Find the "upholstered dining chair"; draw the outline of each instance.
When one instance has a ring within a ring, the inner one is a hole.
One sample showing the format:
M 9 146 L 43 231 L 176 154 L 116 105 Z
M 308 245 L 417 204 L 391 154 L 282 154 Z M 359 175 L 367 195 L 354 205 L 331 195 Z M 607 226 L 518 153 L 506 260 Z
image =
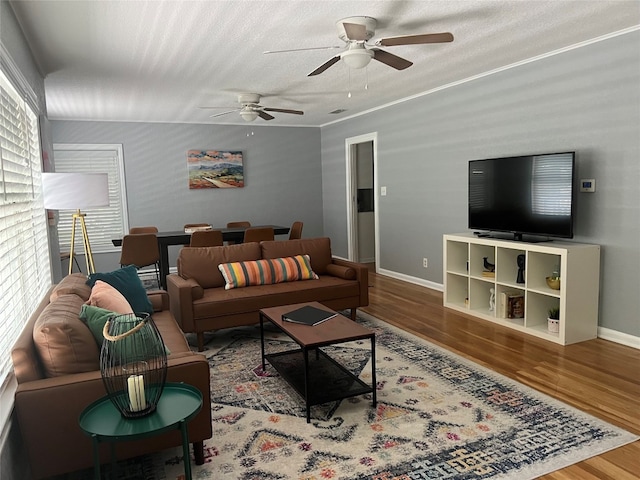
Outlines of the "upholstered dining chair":
M 191 235 L 190 247 L 201 247 L 220 246 L 224 245 L 222 232 L 219 230 L 207 230 L 205 231 L 194 231 Z
M 251 223 L 247 221 L 238 221 L 236 222 L 228 222 L 226 226 L 228 228 L 251 227 Z
M 242 227 L 247 228 L 251 227 L 251 223 L 247 221 L 237 221 L 235 222 L 228 222 L 226 226 L 228 227 L 226 228 L 240 228 Z M 239 242 L 234 241 L 229 241 L 226 243 L 230 245 L 235 244 Z
M 211 228 L 211 225 L 207 223 L 189 223 L 184 225 L 184 229 L 187 233 L 187 229 L 191 229 L 199 227 L 207 227 Z M 189 243 L 188 244 L 184 244 L 184 246 L 194 246 Z M 203 245 L 201 246 L 205 246 L 207 245 Z M 193 241 L 192 238 L 191 241 Z
M 133 234 L 152 233 L 158 233 L 158 231 L 157 227 L 153 226 L 145 226 L 141 227 L 131 227 L 129 231 L 129 234 Z
M 153 265 L 155 268 L 156 278 L 160 286 L 160 281 L 159 264 L 160 256 L 156 233 L 141 233 L 139 234 L 131 234 L 123 236 L 120 263 L 121 266 L 134 265 L 138 270 L 143 267 Z
M 294 221 L 290 229 L 289 236 L 289 240 L 296 239 L 300 239 L 301 237 L 303 226 L 303 222 L 299 221 Z
M 271 227 L 250 227 L 245 230 L 243 243 L 255 242 L 259 242 L 263 241 L 274 240 L 274 229 Z

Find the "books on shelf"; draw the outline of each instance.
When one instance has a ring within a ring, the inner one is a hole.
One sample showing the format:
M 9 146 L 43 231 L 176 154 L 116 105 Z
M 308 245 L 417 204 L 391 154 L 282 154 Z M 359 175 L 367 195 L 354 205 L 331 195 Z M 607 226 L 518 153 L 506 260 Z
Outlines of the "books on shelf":
M 482 271 L 482 277 L 489 278 L 495 278 L 495 272 L 493 271 L 488 271 L 484 270 L 486 271 Z
M 211 230 L 213 226 L 209 225 L 206 225 L 208 226 L 197 226 L 189 227 L 185 228 L 185 233 L 189 234 L 198 231 L 204 231 Z
M 500 293 L 500 301 L 498 314 L 502 318 L 524 318 L 524 294 L 520 292 L 509 292 L 508 291 Z
M 338 315 L 337 313 L 324 310 L 308 305 L 307 305 L 282 315 L 282 320 L 289 322 L 308 325 L 312 326 L 317 325 Z

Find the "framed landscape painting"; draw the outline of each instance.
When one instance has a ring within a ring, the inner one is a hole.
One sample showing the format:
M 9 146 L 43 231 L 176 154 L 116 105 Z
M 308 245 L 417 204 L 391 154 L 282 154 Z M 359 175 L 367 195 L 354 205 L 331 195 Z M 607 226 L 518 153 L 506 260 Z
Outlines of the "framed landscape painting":
M 189 150 L 187 154 L 189 185 L 189 189 L 220 188 L 244 188 L 243 159 L 242 151 L 197 150 Z

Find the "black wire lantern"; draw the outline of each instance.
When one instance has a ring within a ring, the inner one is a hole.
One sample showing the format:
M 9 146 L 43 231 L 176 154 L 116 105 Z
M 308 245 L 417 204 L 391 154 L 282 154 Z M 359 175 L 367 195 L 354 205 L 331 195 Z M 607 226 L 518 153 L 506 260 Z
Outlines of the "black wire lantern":
M 163 340 L 151 316 L 145 313 L 140 315 L 130 314 L 113 316 L 106 323 L 103 330 L 104 341 L 101 348 L 100 361 L 101 376 L 110 400 L 125 418 L 136 418 L 145 416 L 155 411 L 166 382 L 167 368 L 167 356 Z

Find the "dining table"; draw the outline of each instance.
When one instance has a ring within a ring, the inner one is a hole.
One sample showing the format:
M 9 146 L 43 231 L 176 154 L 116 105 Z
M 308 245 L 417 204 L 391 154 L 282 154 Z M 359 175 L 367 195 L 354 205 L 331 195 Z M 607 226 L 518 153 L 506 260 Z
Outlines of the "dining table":
M 156 233 L 160 256 L 159 262 L 160 280 L 160 285 L 162 289 L 167 289 L 166 278 L 169 273 L 169 258 L 168 247 L 174 245 L 189 245 L 191 236 L 191 232 L 185 232 L 184 229 L 179 231 L 169 231 Z M 246 228 L 269 227 L 274 229 L 274 235 L 283 235 L 289 233 L 290 227 L 286 226 L 270 225 L 253 225 L 250 227 L 212 227 L 212 230 L 218 230 L 222 232 L 223 240 L 229 242 L 242 243 Z M 122 238 L 112 239 L 113 246 L 122 246 Z

